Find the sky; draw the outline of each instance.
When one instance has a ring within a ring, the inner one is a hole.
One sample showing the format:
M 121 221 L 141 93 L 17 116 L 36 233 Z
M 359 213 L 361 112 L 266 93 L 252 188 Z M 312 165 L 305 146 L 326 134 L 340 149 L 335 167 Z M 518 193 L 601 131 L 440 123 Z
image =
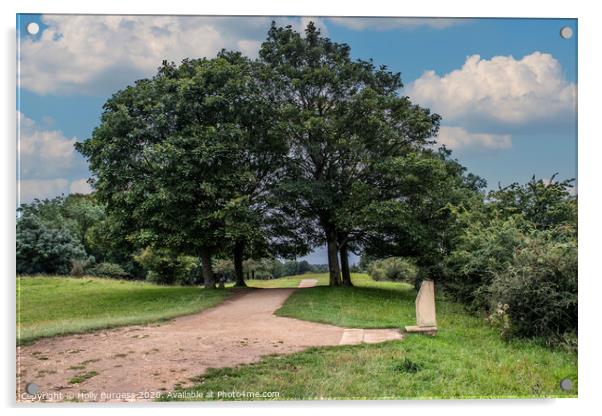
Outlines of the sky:
M 87 139 L 98 124 L 103 104 L 110 95 L 139 79 L 152 76 L 163 59 L 177 62 L 185 58 L 212 57 L 223 48 L 240 51 L 255 58 L 272 20 L 301 30 L 310 21 L 314 21 L 323 33 L 335 41 L 350 44 L 353 58 L 369 59 L 401 74 L 404 87 L 401 92 L 416 103 L 430 108 L 443 117 L 437 141 L 453 151 L 453 155 L 470 171 L 486 179 L 489 188 L 527 182 L 533 175 L 546 180 L 557 173 L 557 179 L 577 178 L 577 21 L 573 19 L 491 19 L 243 17 L 44 15 L 17 15 L 18 67 L 17 109 L 19 118 L 18 156 L 19 202 L 77 192 L 86 193 L 92 191 L 86 181 L 89 175 L 85 160 L 74 150 L 73 143 Z M 304 258 L 315 264 L 326 264 L 326 250 L 320 248 Z M 26 27 L 33 21 L 41 28 L 36 35 L 27 34 Z M 560 30 L 568 25 L 574 34 L 569 40 L 560 36 Z

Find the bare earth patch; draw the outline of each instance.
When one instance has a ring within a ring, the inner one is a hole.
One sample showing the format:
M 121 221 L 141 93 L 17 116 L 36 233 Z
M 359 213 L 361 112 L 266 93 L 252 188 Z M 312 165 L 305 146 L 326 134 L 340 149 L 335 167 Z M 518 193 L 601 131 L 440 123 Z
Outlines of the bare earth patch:
M 133 326 L 78 335 L 42 339 L 31 345 L 17 347 L 17 401 L 57 401 L 73 399 L 85 401 L 132 401 L 151 400 L 162 391 L 173 390 L 176 385 L 187 387 L 193 384 L 190 379 L 202 374 L 209 368 L 233 367 L 240 364 L 255 362 L 269 354 L 290 354 L 310 347 L 379 342 L 403 338 L 399 329 L 351 329 L 275 316 L 274 312 L 279 308 L 295 289 L 245 289 L 219 305 L 197 314 L 177 318 L 166 323 L 143 326 Z M 24 394 L 27 383 L 36 383 L 42 396 L 34 397 Z M 304 279 L 298 287 L 311 287 L 318 282 Z

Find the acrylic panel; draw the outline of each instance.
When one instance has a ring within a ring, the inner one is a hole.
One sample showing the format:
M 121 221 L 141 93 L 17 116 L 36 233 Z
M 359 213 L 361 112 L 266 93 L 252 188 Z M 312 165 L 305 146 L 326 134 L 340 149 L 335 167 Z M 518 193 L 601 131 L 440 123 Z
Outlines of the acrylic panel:
M 17 20 L 18 203 L 16 208 L 17 340 L 17 402 L 95 402 L 512 398 L 577 397 L 577 19 L 559 19 L 243 16 L 59 15 L 19 14 Z

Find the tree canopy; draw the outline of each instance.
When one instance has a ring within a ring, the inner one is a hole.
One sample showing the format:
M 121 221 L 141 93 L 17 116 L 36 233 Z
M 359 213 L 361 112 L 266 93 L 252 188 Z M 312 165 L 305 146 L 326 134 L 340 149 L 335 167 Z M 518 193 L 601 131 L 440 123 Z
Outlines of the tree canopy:
M 349 45 L 336 43 L 321 35 L 320 31 L 310 21 L 303 36 L 289 27 L 278 27 L 273 24 L 259 52 L 260 62 L 266 65 L 266 71 L 273 80 L 274 96 L 279 108 L 279 126 L 289 149 L 287 169 L 278 190 L 280 197 L 290 201 L 302 201 L 297 205 L 299 217 L 315 224 L 314 239 L 327 244 L 331 285 L 351 284 L 347 255 L 350 239 L 355 198 L 368 188 L 380 186 L 378 167 L 390 159 L 407 155 L 430 144 L 438 129 L 440 117 L 426 109 L 413 104 L 399 92 L 402 87 L 400 74 L 391 72 L 384 66 L 377 68 L 371 61 L 352 60 Z M 341 282 L 341 270 L 338 255 L 341 259 L 344 272 Z

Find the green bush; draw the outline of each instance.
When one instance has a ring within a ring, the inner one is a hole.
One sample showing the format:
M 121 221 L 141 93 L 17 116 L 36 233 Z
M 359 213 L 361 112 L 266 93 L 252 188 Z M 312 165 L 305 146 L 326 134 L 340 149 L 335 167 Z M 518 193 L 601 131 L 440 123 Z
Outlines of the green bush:
M 468 225 L 463 236 L 459 240 L 455 249 L 444 259 L 444 268 L 446 292 L 451 294 L 455 299 L 465 304 L 470 309 L 485 309 L 489 307 L 491 302 L 487 289 L 493 278 L 494 274 L 505 271 L 510 265 L 516 248 L 520 246 L 527 237 L 525 230 L 530 226 L 517 216 L 506 220 L 493 220 L 486 224 L 479 222 L 475 222 Z
M 139 254 L 135 256 L 135 260 L 141 264 L 147 271 L 146 276 L 146 280 L 154 283 L 167 285 L 172 284 L 190 285 L 197 283 L 198 277 L 198 261 L 194 257 L 174 254 L 171 250 L 146 248 Z
M 487 310 L 491 323 L 500 328 L 503 337 L 514 336 L 540 338 L 551 344 L 567 344 L 564 339 L 572 340 L 570 333 L 577 332 L 577 245 L 576 230 L 568 224 L 547 230 L 538 229 L 521 216 L 515 215 L 506 220 L 495 219 L 485 223 L 475 223 L 467 228 L 457 247 L 445 260 L 445 279 L 443 283 L 447 292 L 473 310 Z
M 549 343 L 566 345 L 571 349 L 576 349 L 577 317 L 577 198 L 571 195 L 572 180 L 557 182 L 553 177 L 551 181 L 533 180 L 524 185 L 515 184 L 489 193 L 481 209 L 455 212 L 458 223 L 463 225 L 464 233 L 454 241 L 453 249 L 443 262 L 442 282 L 448 292 L 472 309 L 489 311 L 489 321 L 500 329 L 504 337 L 514 336 L 540 338 Z
M 82 245 L 70 230 L 51 228 L 38 217 L 27 213 L 17 220 L 16 233 L 16 268 L 17 274 L 55 274 L 66 275 L 72 270 L 72 260 L 82 260 L 86 258 L 86 254 Z
M 524 337 L 544 337 L 553 342 L 560 342 L 577 328 L 577 245 L 575 240 L 557 241 L 547 233 L 537 233 L 528 239 L 516 251 L 509 266 L 504 270 L 494 271 L 491 285 L 487 288 L 492 304 L 507 305 L 507 313 L 510 319 L 509 334 Z
M 410 261 L 408 259 L 396 257 L 392 257 L 373 261 L 368 267 L 368 274 L 375 280 L 382 280 L 401 281 L 413 283 L 416 278 L 418 270 L 416 266 Z
M 129 274 L 120 265 L 113 263 L 105 262 L 97 264 L 87 270 L 87 273 L 91 275 L 119 279 L 124 279 L 129 277 Z

